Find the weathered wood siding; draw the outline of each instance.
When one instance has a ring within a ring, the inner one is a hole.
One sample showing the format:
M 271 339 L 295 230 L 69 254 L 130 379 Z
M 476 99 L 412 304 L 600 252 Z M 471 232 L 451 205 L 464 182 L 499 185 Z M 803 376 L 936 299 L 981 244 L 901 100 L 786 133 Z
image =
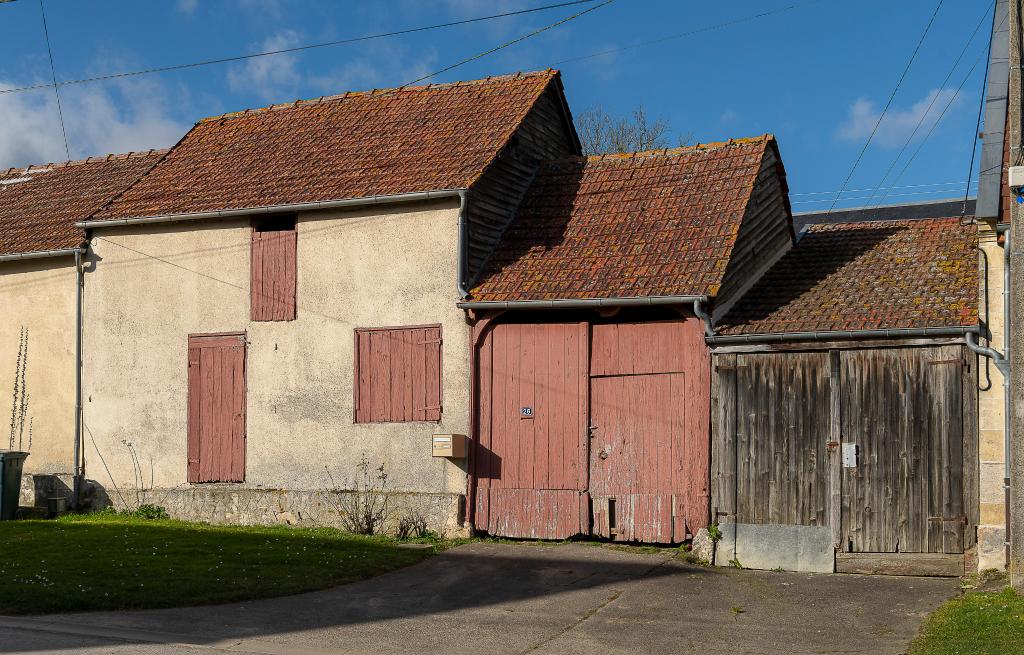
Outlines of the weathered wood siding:
M 754 277 L 765 266 L 788 245 L 792 243 L 794 238 L 790 217 L 791 213 L 787 198 L 788 190 L 781 162 L 774 148 L 767 148 L 748 208 L 742 222 L 723 280 L 722 286 L 715 298 L 716 306 L 723 306 L 732 301 Z
M 476 484 L 475 527 L 497 536 L 561 539 L 587 531 L 588 509 L 584 493 L 587 485 L 586 446 L 588 394 L 588 324 L 582 323 L 516 324 L 497 324 L 487 334 L 478 356 L 480 392 L 478 436 L 474 453 Z
M 829 403 L 830 385 L 828 352 L 786 354 L 726 355 L 717 359 L 719 397 L 716 444 L 713 456 L 715 469 L 715 507 L 742 523 L 765 523 L 795 525 L 828 525 L 828 459 Z
M 842 482 L 844 550 L 855 552 L 904 552 L 963 553 L 966 516 L 964 509 L 963 468 L 962 366 L 965 360 L 960 346 L 947 346 L 938 348 L 910 350 L 848 351 L 841 354 L 842 434 L 844 442 L 857 444 L 860 453 L 857 467 L 844 467 Z
M 850 552 L 959 553 L 972 545 L 976 514 L 968 509 L 976 493 L 976 447 L 971 437 L 976 418 L 975 381 L 966 349 L 961 345 L 945 346 L 715 354 L 712 506 L 718 520 L 760 524 L 831 526 L 838 548 Z M 856 467 L 842 467 L 842 446 L 855 443 L 859 451 Z
M 189 482 L 242 482 L 245 478 L 246 403 L 245 367 L 246 339 L 244 334 L 226 334 L 222 335 L 190 335 L 188 339 L 188 433 L 187 446 L 188 456 L 187 473 Z
M 494 250 L 533 178 L 541 160 L 559 158 L 579 154 L 563 107 L 561 94 L 557 87 L 551 85 L 530 111 L 507 146 L 472 187 L 469 194 L 468 227 L 468 270 L 470 281 L 479 274 L 486 260 Z

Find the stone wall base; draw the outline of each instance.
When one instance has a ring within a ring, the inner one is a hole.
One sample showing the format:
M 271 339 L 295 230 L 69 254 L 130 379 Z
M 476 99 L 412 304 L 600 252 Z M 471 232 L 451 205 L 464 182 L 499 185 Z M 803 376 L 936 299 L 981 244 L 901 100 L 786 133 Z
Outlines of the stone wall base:
M 353 492 L 337 491 L 247 488 L 230 485 L 211 484 L 178 488 L 143 490 L 106 490 L 106 494 L 95 494 L 99 502 L 92 503 L 95 510 L 104 506 L 132 510 L 143 504 L 158 505 L 166 509 L 172 518 L 216 524 L 273 525 L 282 524 L 305 527 L 326 527 L 345 528 L 343 517 L 347 506 L 345 496 L 352 498 Z M 465 496 L 461 494 L 441 493 L 390 492 L 386 495 L 390 510 L 383 531 L 394 534 L 402 518 L 420 518 L 429 530 L 443 537 L 468 536 L 469 532 L 464 523 Z M 102 495 L 106 496 L 106 502 L 99 500 Z
M 1005 530 L 1003 526 L 981 525 L 977 529 L 978 536 L 977 545 L 977 557 L 978 561 L 977 570 L 982 571 L 992 569 L 1005 570 Z
M 39 474 L 25 473 L 22 475 L 19 499 L 19 506 L 40 509 L 47 508 L 48 500 L 52 498 L 62 498 L 70 504 L 74 481 L 74 476 L 70 474 Z

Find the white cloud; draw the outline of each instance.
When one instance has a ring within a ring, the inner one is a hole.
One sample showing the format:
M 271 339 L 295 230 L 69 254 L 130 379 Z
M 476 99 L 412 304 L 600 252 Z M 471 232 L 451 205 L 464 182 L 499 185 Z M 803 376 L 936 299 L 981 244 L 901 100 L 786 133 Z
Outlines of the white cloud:
M 956 93 L 951 89 L 934 89 L 908 108 L 902 109 L 890 107 L 878 128 L 874 141 L 884 147 L 900 147 L 911 134 L 920 121 L 922 124 L 917 136 L 925 134 L 938 119 L 943 110 Z M 858 98 L 850 107 L 847 119 L 839 126 L 837 134 L 840 139 L 852 141 L 860 141 L 869 137 L 877 122 L 881 111 L 872 100 L 865 98 Z M 959 105 L 962 99 L 958 98 L 954 101 L 954 106 Z
M 181 12 L 190 14 L 194 12 L 198 5 L 198 0 L 178 0 L 178 8 Z
M 228 83 L 232 91 L 252 94 L 271 102 L 279 102 L 293 98 L 297 88 L 302 80 L 302 76 L 298 69 L 298 55 L 291 53 L 286 53 L 250 59 L 243 64 L 232 67 L 228 72 Z M 261 51 L 269 51 L 285 49 L 298 45 L 300 41 L 298 33 L 292 30 L 284 30 L 267 38 L 254 49 Z
M 718 119 L 719 123 L 727 125 L 736 123 L 740 118 L 740 116 L 738 112 L 732 109 L 728 109 L 720 115 Z
M 79 87 L 62 91 L 61 102 L 72 158 L 145 150 L 172 146 L 187 131 L 187 125 L 170 118 L 164 87 L 153 82 L 136 80 Z M 0 168 L 61 161 L 67 159 L 53 90 L 0 95 L 0 114 L 5 118 L 0 123 Z M 0 88 L 12 88 L 21 84 L 0 80 Z

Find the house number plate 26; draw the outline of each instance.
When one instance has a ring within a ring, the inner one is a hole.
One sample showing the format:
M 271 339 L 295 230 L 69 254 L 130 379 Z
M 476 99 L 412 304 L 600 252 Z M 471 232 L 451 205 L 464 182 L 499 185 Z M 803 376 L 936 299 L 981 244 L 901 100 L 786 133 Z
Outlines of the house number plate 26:
M 521 407 L 521 418 L 534 418 L 534 407 Z

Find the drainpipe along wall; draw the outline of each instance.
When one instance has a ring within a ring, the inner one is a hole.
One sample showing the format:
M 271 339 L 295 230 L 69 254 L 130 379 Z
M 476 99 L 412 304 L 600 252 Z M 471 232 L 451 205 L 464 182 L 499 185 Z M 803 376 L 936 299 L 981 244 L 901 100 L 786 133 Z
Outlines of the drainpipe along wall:
M 82 464 L 82 441 L 81 426 L 82 404 L 82 348 L 83 304 L 84 283 L 83 250 L 75 251 L 76 285 L 76 313 L 75 336 L 75 398 L 74 421 L 73 472 L 72 493 L 70 503 L 72 509 L 77 508 L 79 504 L 84 468 Z

